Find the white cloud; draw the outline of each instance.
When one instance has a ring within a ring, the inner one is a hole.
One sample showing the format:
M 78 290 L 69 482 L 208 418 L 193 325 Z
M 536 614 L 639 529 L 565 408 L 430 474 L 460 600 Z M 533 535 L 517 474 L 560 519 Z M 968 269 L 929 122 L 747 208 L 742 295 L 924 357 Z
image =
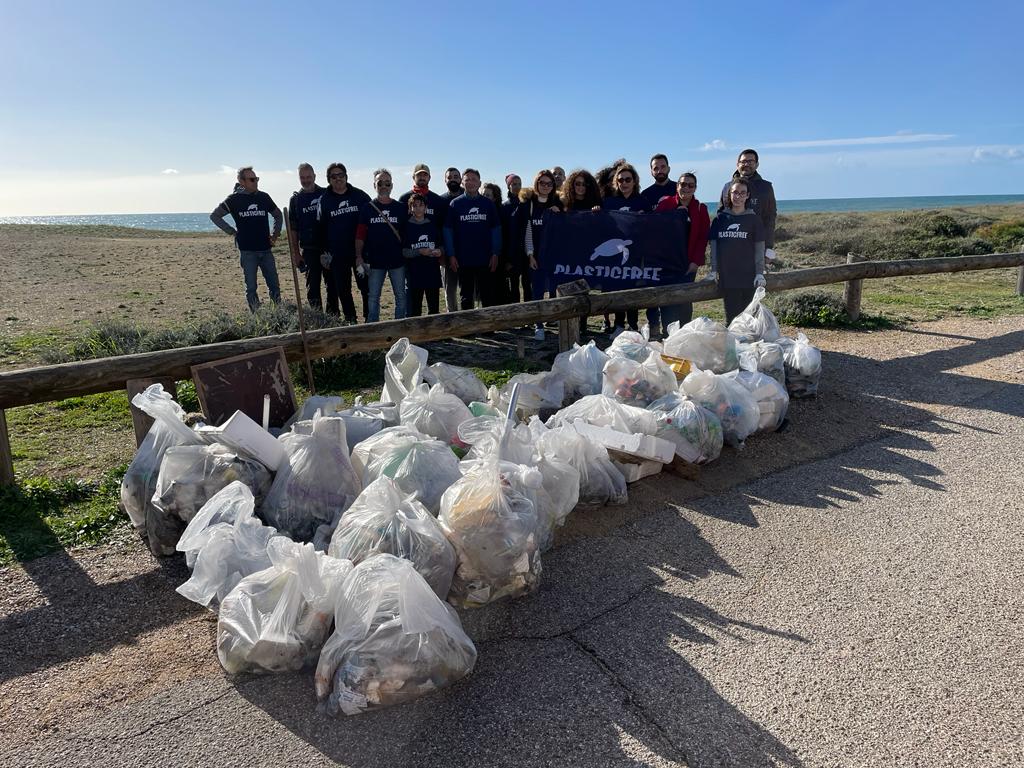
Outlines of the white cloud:
M 764 143 L 759 145 L 766 148 L 791 149 L 825 147 L 900 144 L 944 141 L 954 138 L 955 134 L 930 134 L 898 133 L 892 135 L 834 139 L 802 140 Z
M 716 150 L 722 150 L 727 149 L 727 145 L 722 139 L 716 139 L 705 143 L 699 150 L 704 152 Z
M 971 158 L 972 163 L 1015 161 L 1024 160 L 1024 148 L 1013 146 L 981 146 L 974 148 Z
M 167 168 L 160 172 L 163 175 L 177 175 L 180 173 L 177 169 L 171 168 Z
M 237 175 L 237 168 L 223 164 L 219 168 L 219 173 L 225 175 Z

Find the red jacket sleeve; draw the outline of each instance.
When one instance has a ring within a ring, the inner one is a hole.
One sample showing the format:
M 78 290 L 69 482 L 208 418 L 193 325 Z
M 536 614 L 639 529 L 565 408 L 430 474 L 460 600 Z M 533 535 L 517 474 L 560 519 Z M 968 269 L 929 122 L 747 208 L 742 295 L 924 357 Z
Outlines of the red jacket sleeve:
M 701 267 L 705 262 L 705 254 L 710 227 L 710 217 L 705 204 L 700 203 L 696 206 L 691 204 L 689 209 L 691 224 L 688 245 L 688 256 L 691 263 Z

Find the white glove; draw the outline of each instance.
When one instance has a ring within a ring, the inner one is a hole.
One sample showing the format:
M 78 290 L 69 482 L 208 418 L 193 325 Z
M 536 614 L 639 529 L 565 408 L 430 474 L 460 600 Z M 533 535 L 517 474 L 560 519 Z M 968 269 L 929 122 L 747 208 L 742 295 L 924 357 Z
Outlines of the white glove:
M 360 264 L 355 267 L 355 272 L 358 277 L 362 278 L 366 276 L 366 267 L 362 264 Z
M 328 251 L 324 251 L 320 256 L 320 263 L 324 269 L 329 269 L 331 265 L 332 261 L 332 254 Z
M 705 279 L 717 283 L 719 278 L 717 271 L 710 271 Z
M 766 280 L 763 274 L 757 274 L 754 279 L 754 284 L 755 288 L 760 287 L 766 287 Z
M 774 249 L 769 248 L 765 250 L 764 257 L 767 261 L 772 261 L 776 259 L 776 254 Z

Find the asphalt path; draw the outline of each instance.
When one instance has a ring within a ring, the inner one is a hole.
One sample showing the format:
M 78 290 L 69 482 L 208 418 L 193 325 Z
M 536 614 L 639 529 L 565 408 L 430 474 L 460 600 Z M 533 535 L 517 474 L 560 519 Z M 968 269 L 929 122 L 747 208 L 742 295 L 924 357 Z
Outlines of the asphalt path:
M 48 733 L 0 756 L 2 765 L 398 766 L 1018 766 L 1024 764 L 1024 629 L 1019 618 L 1024 508 L 1024 385 L 974 378 L 956 393 L 943 391 L 951 382 L 934 376 L 909 394 L 932 410 L 838 448 L 826 458 L 794 464 L 716 493 L 679 493 L 681 481 L 663 474 L 635 490 L 635 512 L 566 539 L 544 557 L 542 587 L 535 595 L 463 615 L 480 653 L 476 669 L 465 681 L 413 704 L 337 721 L 316 713 L 310 674 L 229 679 L 220 674 L 193 679 Z M 876 399 L 899 384 L 898 375 L 877 386 Z

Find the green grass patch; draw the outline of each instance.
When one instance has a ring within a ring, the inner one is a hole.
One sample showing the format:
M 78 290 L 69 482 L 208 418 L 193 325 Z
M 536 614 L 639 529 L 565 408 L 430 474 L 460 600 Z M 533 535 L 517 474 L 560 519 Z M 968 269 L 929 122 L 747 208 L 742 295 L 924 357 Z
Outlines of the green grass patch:
M 546 365 L 540 361 L 527 358 L 510 357 L 498 363 L 494 369 L 487 369 L 479 367 L 471 367 L 473 371 L 487 387 L 494 386 L 501 388 L 514 376 L 520 373 L 535 373 L 551 369 L 550 365 Z
M 120 483 L 128 465 L 122 465 L 107 472 L 97 481 L 54 480 L 46 477 L 31 477 L 20 480 L 16 485 L 0 490 L 0 566 L 31 559 L 70 547 L 94 545 L 105 542 L 116 529 L 130 525 L 128 518 L 118 507 Z

